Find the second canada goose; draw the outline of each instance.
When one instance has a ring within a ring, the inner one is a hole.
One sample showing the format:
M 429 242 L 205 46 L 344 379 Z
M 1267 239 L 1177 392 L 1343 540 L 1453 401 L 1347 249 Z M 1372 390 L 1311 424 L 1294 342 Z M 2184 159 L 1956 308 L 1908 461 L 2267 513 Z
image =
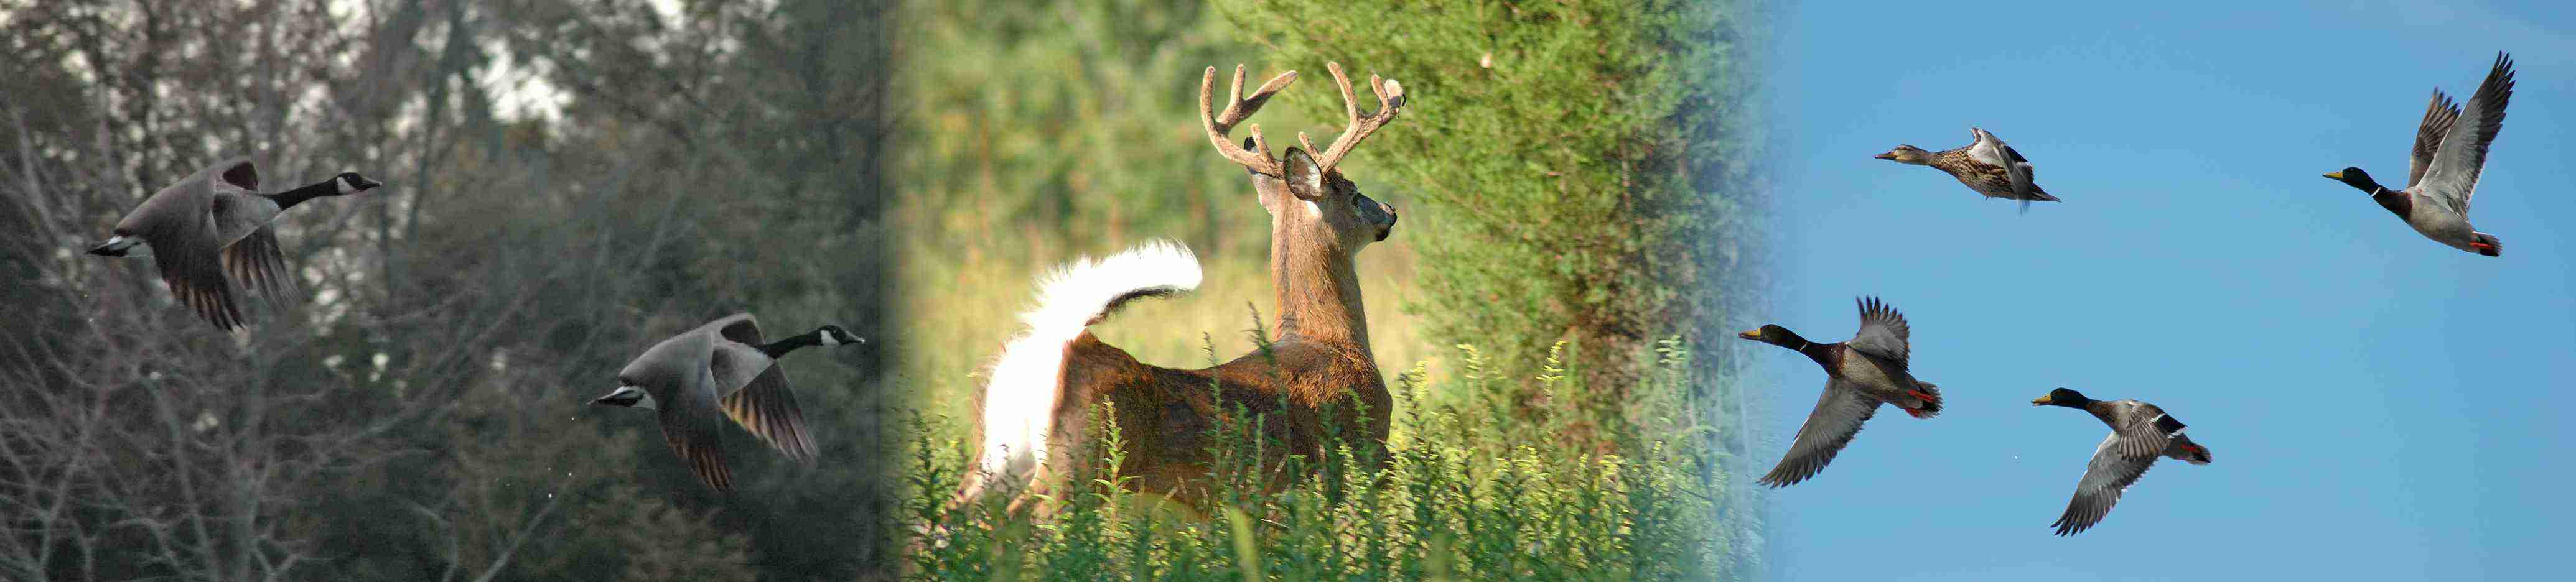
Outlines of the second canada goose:
M 2031 201 L 2060 201 L 2035 184 L 2035 167 L 2023 156 L 1991 133 L 1972 127 L 1972 144 L 1939 152 L 1929 152 L 1910 145 L 1901 145 L 1874 158 L 1931 167 L 1944 171 L 1977 193 L 1990 198 L 2002 198 L 2020 201 L 2020 209 L 2026 212 Z
M 2211 463 L 2211 451 L 2191 441 L 2183 432 L 2185 425 L 2156 406 L 2133 399 L 2109 401 L 2093 400 L 2074 390 L 2058 388 L 2032 401 L 2033 406 L 2050 405 L 2086 410 L 2113 430 L 2097 448 L 2064 513 L 2053 525 L 2056 535 L 2074 535 L 2099 523 L 2123 495 L 2159 457 L 2169 457 L 2200 465 Z
M 655 409 L 668 444 L 708 486 L 721 491 L 730 491 L 730 473 L 722 459 L 718 443 L 719 412 L 795 461 L 811 463 L 817 451 L 777 359 L 802 347 L 850 345 L 866 341 L 836 325 L 824 325 L 810 332 L 765 343 L 755 317 L 739 312 L 659 342 L 628 363 L 618 374 L 619 387 L 591 402 L 596 405 Z
M 1819 364 L 1830 377 L 1816 406 L 1800 429 L 1782 461 L 1758 482 L 1775 488 L 1791 485 L 1815 476 L 1846 446 L 1881 404 L 1893 404 L 1916 418 L 1933 418 L 1941 409 L 1942 399 L 1936 385 L 1913 378 L 1909 372 L 1910 327 L 1902 314 L 1873 297 L 1858 299 L 1861 327 L 1850 340 L 1836 343 L 1814 343 L 1779 325 L 1767 325 L 1738 335 L 1742 337 L 1795 350 Z
M 2368 193 L 2372 199 L 2427 238 L 2464 251 L 2492 257 L 2501 255 L 2501 240 L 2494 235 L 2475 231 L 2466 217 L 2489 147 L 2499 132 L 2514 84 L 2511 57 L 2500 52 L 2483 82 L 2464 105 L 2454 103 L 2438 89 L 2434 90 L 2410 152 L 2410 184 L 2403 189 L 2390 189 L 2379 184 L 2360 168 L 2352 167 L 2323 175 Z
M 150 196 L 115 224 L 111 238 L 87 251 L 91 254 L 114 257 L 127 255 L 133 246 L 147 245 L 172 294 L 218 328 L 229 331 L 243 323 L 226 274 L 270 297 L 284 292 L 290 277 L 270 223 L 283 211 L 312 198 L 353 194 L 382 185 L 350 171 L 323 181 L 276 193 L 258 193 L 259 179 L 255 165 L 246 158 L 234 158 L 211 165 Z

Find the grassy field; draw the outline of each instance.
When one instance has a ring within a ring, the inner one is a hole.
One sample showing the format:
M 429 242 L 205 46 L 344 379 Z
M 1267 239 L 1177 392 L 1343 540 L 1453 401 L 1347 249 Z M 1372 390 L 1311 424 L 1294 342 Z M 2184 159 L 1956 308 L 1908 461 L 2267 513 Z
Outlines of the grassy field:
M 1180 508 L 1158 497 L 1125 491 L 1115 473 L 1075 475 L 1051 493 L 1062 509 L 1035 521 L 1010 518 L 998 502 L 955 509 L 942 505 L 958 481 L 964 451 L 951 423 L 929 416 L 916 417 L 903 484 L 911 494 L 902 504 L 909 530 L 939 532 L 907 554 L 912 575 L 921 579 L 1460 580 L 1619 580 L 1708 578 L 1736 568 L 1724 537 L 1710 535 L 1719 503 L 1694 475 L 1710 459 L 1681 437 L 1622 443 L 1621 453 L 1599 454 L 1558 438 L 1571 414 L 1515 419 L 1471 399 L 1439 403 L 1425 396 L 1433 391 L 1470 392 L 1486 364 L 1466 356 L 1467 372 L 1436 388 L 1420 366 L 1397 377 L 1395 428 L 1383 458 L 1344 442 L 1320 459 L 1291 458 L 1287 472 L 1313 472 L 1281 490 L 1264 490 L 1248 462 L 1264 444 L 1247 437 L 1218 444 L 1210 477 L 1220 503 L 1203 511 Z M 1667 401 L 1682 393 L 1688 351 L 1667 343 L 1663 372 L 1635 392 Z M 1084 448 L 1107 468 L 1118 465 L 1115 424 L 1096 432 L 1108 438 Z M 1549 360 L 1534 379 L 1553 394 L 1567 384 L 1558 361 Z M 1652 422 L 1669 427 L 1685 421 L 1667 416 Z

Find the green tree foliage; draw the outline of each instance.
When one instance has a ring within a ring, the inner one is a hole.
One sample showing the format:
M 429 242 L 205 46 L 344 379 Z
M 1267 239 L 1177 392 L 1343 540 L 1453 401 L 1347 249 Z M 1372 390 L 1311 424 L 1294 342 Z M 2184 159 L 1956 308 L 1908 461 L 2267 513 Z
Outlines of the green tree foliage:
M 1700 443 L 1740 467 L 1753 439 L 1742 424 L 1746 398 L 1731 380 L 1736 353 L 1727 324 L 1739 322 L 1767 281 L 1758 259 L 1766 184 L 1756 167 L 1765 154 L 1758 102 L 1764 3 L 1748 1 L 1594 1 L 1539 3 L 1349 2 L 1278 0 L 1229 4 L 1227 14 L 1249 40 L 1262 44 L 1275 68 L 1298 68 L 1322 82 L 1320 64 L 1337 60 L 1353 75 L 1379 74 L 1403 82 L 1411 102 L 1400 130 L 1377 133 L 1352 166 L 1387 178 L 1421 204 L 1407 219 L 1419 252 L 1417 313 L 1431 342 L 1482 346 L 1490 362 L 1536 362 L 1554 342 L 1567 342 L 1577 408 L 1589 412 L 1570 430 L 1600 444 L 1619 441 L 1642 411 L 1631 388 L 1659 358 L 1657 338 L 1681 336 L 1697 361 L 1687 405 L 1699 414 Z M 1741 486 L 1726 488 L 1726 530 L 1752 555 L 1757 499 Z M 1336 94 L 1290 91 L 1289 106 L 1338 120 L 1343 106 Z M 1508 399 L 1515 404 L 1543 401 L 1537 387 L 1525 384 Z M 1720 466 L 1701 467 L 1703 485 L 1716 485 Z
M 1760 153 L 1754 132 L 1747 4 L 1738 2 L 1366 3 L 1289 0 L 1245 4 L 1230 14 L 1276 67 L 1303 69 L 1302 83 L 1325 83 L 1320 64 L 1339 60 L 1353 75 L 1379 74 L 1402 81 L 1411 102 L 1401 129 L 1378 133 L 1352 166 L 1387 177 L 1422 203 L 1420 304 L 1435 341 L 1479 344 L 1499 361 L 1536 362 L 1555 341 L 1570 342 L 1573 371 L 1587 389 L 1616 404 L 1652 363 L 1655 339 L 1680 334 L 1710 356 L 1722 355 L 1718 323 L 1729 315 L 1728 293 L 1707 293 L 1744 271 L 1760 188 L 1751 170 Z M 1289 92 L 1290 105 L 1337 120 L 1344 104 L 1330 91 Z

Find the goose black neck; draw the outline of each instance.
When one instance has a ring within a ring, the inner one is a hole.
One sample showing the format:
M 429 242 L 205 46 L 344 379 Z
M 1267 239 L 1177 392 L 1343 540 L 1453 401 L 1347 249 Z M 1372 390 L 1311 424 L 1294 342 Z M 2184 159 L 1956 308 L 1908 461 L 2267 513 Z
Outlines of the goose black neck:
M 821 344 L 821 329 L 807 333 L 788 337 L 760 347 L 763 353 L 774 359 L 779 358 L 798 349 Z
M 339 195 L 338 178 L 333 178 L 266 196 L 276 202 L 281 210 L 292 207 L 312 198 Z

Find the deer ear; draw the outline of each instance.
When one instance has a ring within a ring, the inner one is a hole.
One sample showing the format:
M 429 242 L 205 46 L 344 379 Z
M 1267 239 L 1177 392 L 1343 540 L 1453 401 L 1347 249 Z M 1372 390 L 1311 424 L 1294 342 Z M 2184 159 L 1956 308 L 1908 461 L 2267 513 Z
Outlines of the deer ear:
M 1287 151 L 1285 162 L 1285 177 L 1291 193 L 1302 199 L 1318 199 L 1324 197 L 1325 191 L 1323 171 L 1311 156 L 1301 149 L 1292 148 Z
M 222 172 L 221 177 L 223 181 L 245 190 L 257 190 L 259 181 L 256 168 L 250 161 L 242 160 L 235 163 Z

